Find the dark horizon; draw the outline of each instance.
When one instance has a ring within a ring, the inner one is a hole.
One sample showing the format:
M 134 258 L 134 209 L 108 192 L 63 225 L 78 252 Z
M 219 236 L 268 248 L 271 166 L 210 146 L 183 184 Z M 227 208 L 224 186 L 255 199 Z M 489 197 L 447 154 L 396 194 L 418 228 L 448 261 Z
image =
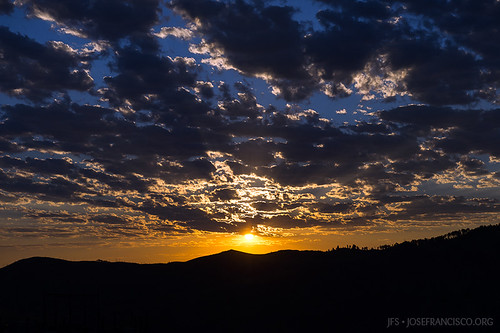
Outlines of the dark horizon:
M 321 250 L 353 243 L 369 247 L 434 236 L 458 229 L 500 223 L 500 114 L 499 101 L 500 5 L 499 1 L 331 0 L 222 0 L 112 0 L 108 1 L 0 0 L 0 265 L 34 255 L 147 262 L 182 260 L 231 248 L 258 254 L 287 248 Z
M 477 230 L 493 228 L 496 229 L 500 228 L 500 224 L 488 225 L 478 227 L 474 229 L 467 228 L 455 230 L 451 232 L 428 238 L 422 238 L 402 241 L 391 244 L 384 244 L 374 247 L 359 246 L 356 244 L 348 244 L 344 246 L 337 245 L 325 250 L 312 250 L 282 249 L 265 253 L 257 253 L 247 252 L 231 248 L 218 252 L 211 253 L 181 261 L 155 262 L 146 263 L 118 260 L 105 260 L 100 258 L 94 259 L 74 260 L 66 259 L 62 257 L 54 257 L 36 256 L 18 259 L 0 268 L 1 269 L 19 262 L 42 259 L 43 261 L 44 259 L 71 262 L 98 262 L 119 263 L 143 265 L 155 265 L 162 264 L 179 263 L 217 256 L 226 253 L 239 253 L 243 255 L 259 256 L 290 252 L 309 252 L 324 253 L 349 250 L 360 251 L 382 251 L 395 248 L 409 246 L 419 246 L 415 244 L 424 244 L 447 239 L 458 238 L 468 233 L 472 230 Z
M 239 332 L 270 331 L 304 332 L 333 331 L 379 332 L 406 330 L 452 332 L 472 331 L 493 332 L 498 325 L 500 304 L 499 277 L 500 225 L 458 231 L 435 238 L 409 242 L 377 250 L 364 250 L 354 247 L 326 251 L 279 251 L 264 255 L 256 255 L 235 251 L 228 251 L 183 262 L 145 265 L 102 261 L 72 262 L 47 258 L 32 258 L 19 261 L 0 270 L 0 332 L 107 332 L 111 331 L 155 332 L 168 330 L 234 332 L 236 326 Z

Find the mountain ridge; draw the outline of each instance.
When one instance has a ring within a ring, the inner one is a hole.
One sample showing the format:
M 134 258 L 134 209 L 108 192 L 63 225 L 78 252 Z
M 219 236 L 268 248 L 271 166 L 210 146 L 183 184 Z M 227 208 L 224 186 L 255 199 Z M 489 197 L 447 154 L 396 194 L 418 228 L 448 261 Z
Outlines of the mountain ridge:
M 47 260 L 58 261 L 62 261 L 80 263 L 101 262 L 106 263 L 118 263 L 144 265 L 156 265 L 173 264 L 189 262 L 195 262 L 201 260 L 205 260 L 222 256 L 254 256 L 258 257 L 267 256 L 271 256 L 303 253 L 322 253 L 335 252 L 335 248 L 330 250 L 325 251 L 317 250 L 304 250 L 286 249 L 274 251 L 266 253 L 256 254 L 233 249 L 229 249 L 223 251 L 194 258 L 184 261 L 173 261 L 164 263 L 160 262 L 154 263 L 139 263 L 123 261 L 93 260 L 70 260 L 58 258 L 38 256 L 24 258 L 0 268 L 0 270 L 17 263 L 33 261 L 43 261 Z M 367 251 L 390 250 L 398 249 L 411 246 L 420 246 L 426 243 L 431 244 L 440 241 L 448 241 L 457 238 L 465 238 L 478 232 L 485 230 L 481 237 L 487 235 L 486 231 L 493 231 L 493 235 L 498 234 L 500 237 L 500 224 L 490 225 L 480 226 L 474 229 L 466 228 L 444 234 L 439 236 L 395 243 L 391 245 L 383 245 L 376 248 L 359 248 L 354 245 L 354 250 Z M 336 249 L 340 251 L 349 250 L 353 250 L 353 247 L 343 247 Z M 481 246 L 486 245 L 482 241 Z M 439 245 L 445 245 L 444 243 Z
M 378 249 L 363 250 L 355 246 L 324 251 L 283 250 L 264 254 L 251 254 L 235 250 L 229 250 L 183 262 L 174 262 L 163 264 L 144 264 L 98 261 L 71 261 L 42 257 L 26 258 L 0 269 L 0 332 L 155 332 L 168 330 L 177 331 L 205 331 L 232 332 L 236 326 L 240 332 L 263 331 L 259 321 L 248 321 L 258 314 L 269 316 L 265 331 L 279 332 L 284 331 L 296 332 L 333 330 L 362 332 L 385 330 L 389 317 L 490 317 L 497 321 L 500 310 L 500 224 L 458 231 L 441 236 L 396 244 Z M 470 329 L 453 327 L 453 332 Z M 480 328 L 494 331 L 494 327 Z

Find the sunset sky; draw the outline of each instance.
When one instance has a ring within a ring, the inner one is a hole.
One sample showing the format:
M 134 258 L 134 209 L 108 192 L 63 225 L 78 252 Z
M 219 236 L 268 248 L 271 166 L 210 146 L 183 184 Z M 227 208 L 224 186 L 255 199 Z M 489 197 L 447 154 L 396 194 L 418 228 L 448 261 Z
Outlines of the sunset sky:
M 283 249 L 325 249 L 352 244 L 371 247 L 436 235 L 458 229 L 500 222 L 500 108 L 500 1 L 496 0 L 314 0 L 277 1 L 153 0 L 15 0 L 0 0 L 0 266 L 28 256 L 46 256 L 82 260 L 98 259 L 149 262 L 184 260 L 233 248 L 257 254 Z

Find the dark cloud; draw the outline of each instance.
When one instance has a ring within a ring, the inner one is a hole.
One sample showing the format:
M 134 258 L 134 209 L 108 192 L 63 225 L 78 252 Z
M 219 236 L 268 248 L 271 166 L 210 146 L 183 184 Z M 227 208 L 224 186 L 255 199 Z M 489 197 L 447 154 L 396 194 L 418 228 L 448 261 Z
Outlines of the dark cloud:
M 424 37 L 415 39 L 415 35 L 405 39 L 400 39 L 387 45 L 388 59 L 390 66 L 395 70 L 408 70 L 408 74 L 404 80 L 406 87 L 415 100 L 437 105 L 456 104 L 468 104 L 479 99 L 482 89 L 487 87 L 488 83 L 482 74 L 482 63 L 476 59 L 474 55 L 465 51 L 456 45 L 442 45 L 439 36 Z
M 319 203 L 314 203 L 309 205 L 309 208 L 313 210 L 313 211 L 317 211 L 323 213 L 347 213 L 352 212 L 354 208 L 353 204 L 349 203 L 341 203 L 329 204 L 323 203 L 317 202 Z
M 453 107 L 445 105 L 468 104 L 482 98 L 495 99 L 498 74 L 497 47 L 485 39 L 488 32 L 495 36 L 498 23 L 488 16 L 482 24 L 466 12 L 497 15 L 497 2 L 438 1 L 433 5 L 412 1 L 346 1 L 324 1 L 315 26 L 297 21 L 294 8 L 255 1 L 174 0 L 170 7 L 194 22 L 203 47 L 226 58 L 228 64 L 246 75 L 265 77 L 275 93 L 288 100 L 304 100 L 321 89 L 332 97 L 346 96 L 353 92 L 389 96 L 406 93 L 425 105 L 411 105 L 378 112 L 356 123 L 337 126 L 315 111 L 289 105 L 282 108 L 260 105 L 258 95 L 247 81 L 230 84 L 201 81 L 203 68 L 192 58 L 170 56 L 150 29 L 159 21 L 158 1 L 24 1 L 31 15 L 53 19 L 60 26 L 94 40 L 108 39 L 110 75 L 103 78 L 101 89 L 92 90 L 93 82 L 87 72 L 96 59 L 57 41 L 43 44 L 5 28 L 0 28 L 0 91 L 30 100 L 31 104 L 2 105 L 0 128 L 0 198 L 4 205 L 14 205 L 20 199 L 57 206 L 87 205 L 93 213 L 41 211 L 26 208 L 20 215 L 31 219 L 97 225 L 108 238 L 110 232 L 125 236 L 138 235 L 140 228 L 172 234 L 197 231 L 238 232 L 261 225 L 273 228 L 362 226 L 384 221 L 425 221 L 462 218 L 473 214 L 498 212 L 498 202 L 492 200 L 423 194 L 418 187 L 424 183 L 456 185 L 448 176 L 453 172 L 471 183 L 487 180 L 492 187 L 499 176 L 480 154 L 500 158 L 500 111 Z M 67 90 L 90 92 L 101 106 L 72 103 Z M 383 91 L 390 86 L 393 92 Z
M 338 10 L 323 10 L 317 13 L 318 22 L 324 27 L 324 31 L 316 31 L 305 39 L 306 52 L 311 58 L 312 62 L 321 72 L 324 79 L 343 83 L 348 86 L 351 82 L 353 74 L 362 70 L 367 62 L 376 56 L 376 52 L 388 35 L 390 31 L 387 23 L 381 23 L 377 17 L 370 17 L 367 11 L 362 11 L 360 16 L 359 6 L 353 5 L 349 2 L 345 1 L 336 4 Z
M 253 204 L 252 206 L 259 211 L 275 211 L 283 207 L 279 204 L 280 203 L 274 202 L 259 201 L 254 203 Z
M 2 171 L 0 171 L 0 188 L 5 191 L 14 193 L 25 194 L 35 196 L 42 200 L 62 202 L 74 199 L 79 193 L 86 192 L 90 192 L 86 188 L 76 183 L 60 177 L 54 177 L 48 180 L 38 180 L 27 177 L 13 175 L 9 175 Z
M 381 20 L 389 18 L 392 14 L 390 8 L 387 4 L 382 1 L 360 1 L 338 0 L 316 0 L 316 1 L 327 4 L 335 8 L 342 8 L 346 13 L 346 15 L 349 15 L 355 18 L 376 19 Z
M 154 215 L 167 222 L 174 223 L 178 226 L 184 228 L 191 230 L 200 230 L 216 232 L 230 232 L 235 231 L 236 227 L 234 224 L 222 223 L 217 222 L 207 213 L 199 209 L 183 206 L 167 205 L 151 201 L 147 201 L 139 205 L 136 209 L 152 215 Z
M 360 57 L 386 57 L 386 70 L 405 70 L 407 74 L 401 83 L 415 100 L 437 105 L 454 104 L 467 104 L 482 98 L 496 100 L 496 93 L 491 93 L 498 85 L 499 62 L 497 57 L 498 47 L 490 42 L 498 35 L 500 4 L 494 0 L 481 2 L 473 1 L 403 1 L 372 1 L 368 2 L 352 1 L 323 1 L 338 9 L 332 14 L 329 10 L 319 14 L 319 21 L 334 24 L 334 30 L 352 34 L 352 39 L 346 44 L 359 42 L 358 55 L 354 55 L 352 59 L 363 61 Z M 326 57 L 326 63 L 330 65 L 340 63 L 337 61 L 330 61 Z M 371 40 L 365 40 L 371 33 L 376 33 Z M 364 25 L 367 29 L 362 32 L 357 29 Z M 347 52 L 343 51 L 338 54 L 349 54 L 349 46 Z M 414 19 L 418 15 L 418 22 Z M 329 39 L 334 42 L 334 38 Z
M 115 215 L 99 215 L 91 217 L 91 220 L 100 223 L 115 225 L 115 224 L 120 225 L 129 223 L 129 221 L 123 217 Z
M 425 196 L 416 196 L 414 197 L 406 197 L 404 202 L 401 207 L 401 211 L 391 213 L 383 218 L 390 220 L 427 220 L 449 218 L 456 218 L 465 214 L 486 213 L 499 212 L 500 206 L 496 200 L 486 199 L 469 199 L 462 197 Z M 398 202 L 402 198 L 396 198 Z
M 204 155 L 206 147 L 205 142 L 213 141 L 214 145 L 220 140 L 227 140 L 225 136 L 207 132 L 204 138 L 202 129 L 177 127 L 170 129 L 154 125 L 136 126 L 133 121 L 119 117 L 119 113 L 110 109 L 91 106 L 83 106 L 62 102 L 57 102 L 44 107 L 36 107 L 24 105 L 4 106 L 4 122 L 1 127 L 4 138 L 18 138 L 18 142 L 31 149 L 33 143 L 33 135 L 48 139 L 52 145 L 51 149 L 59 149 L 77 154 L 89 154 L 111 168 L 118 170 L 127 171 L 120 166 L 120 160 L 127 163 L 128 172 L 136 166 L 146 169 L 149 163 L 157 163 L 150 160 L 152 158 L 174 156 L 187 159 L 183 163 L 186 168 L 196 169 L 197 164 L 207 166 L 203 161 L 195 159 L 188 161 L 189 157 L 197 157 Z M 138 156 L 145 158 L 141 161 L 130 156 Z
M 443 107 L 417 106 L 411 106 L 401 107 L 387 111 L 383 111 L 379 113 L 379 117 L 384 120 L 403 124 L 402 130 L 409 132 L 413 132 L 417 135 L 426 137 L 430 135 L 432 129 L 447 129 L 445 137 L 435 132 L 436 138 L 431 137 L 430 142 L 435 148 L 444 150 L 446 153 L 455 154 L 482 153 L 496 156 L 500 155 L 498 134 L 500 130 L 500 109 L 486 110 L 477 110 L 471 109 L 459 110 Z
M 4 203 L 9 202 L 16 202 L 18 199 L 18 197 L 14 195 L 0 193 L 0 202 Z
M 497 58 L 498 48 L 491 42 L 498 33 L 498 16 L 500 5 L 494 0 L 479 3 L 472 1 L 440 1 L 424 6 L 414 1 L 320 1 L 328 6 L 317 13 L 316 19 L 321 28 L 311 29 L 293 18 L 294 9 L 287 6 L 264 5 L 261 1 L 257 4 L 243 1 L 175 0 L 170 6 L 197 24 L 198 32 L 205 38 L 206 46 L 214 55 L 219 53 L 228 60 L 229 64 L 246 74 L 254 76 L 265 75 L 268 82 L 277 88 L 277 94 L 287 100 L 294 101 L 305 99 L 320 89 L 333 97 L 341 97 L 349 95 L 360 74 L 368 78 L 367 89 L 384 94 L 385 87 L 375 84 L 377 78 L 391 81 L 395 88 L 391 94 L 406 94 L 419 101 L 436 105 L 468 104 L 483 98 L 496 101 L 500 63 Z
M 275 160 L 273 153 L 278 150 L 277 144 L 260 139 L 253 139 L 236 145 L 233 152 L 233 156 L 244 162 L 248 165 L 258 166 L 267 165 Z
M 134 44 L 118 49 L 119 54 L 112 64 L 114 70 L 120 74 L 113 77 L 105 77 L 105 81 L 108 86 L 104 91 L 103 95 L 112 105 L 123 106 L 127 100 L 134 110 L 138 111 L 142 109 L 161 108 L 166 112 L 173 104 L 190 103 L 194 104 L 187 110 L 196 109 L 193 95 L 185 91 L 178 91 L 179 87 L 194 87 L 196 75 L 192 70 L 192 64 L 187 63 L 185 59 L 181 58 L 172 59 L 158 55 L 159 49 L 155 41 L 151 39 L 151 44 L 146 46 Z M 197 109 L 203 108 L 202 103 Z M 166 102 L 165 106 L 160 104 Z
M 279 144 L 269 143 L 259 143 L 250 141 L 237 146 L 248 150 L 251 146 L 254 152 L 248 151 L 241 155 L 241 160 L 252 166 L 257 167 L 258 173 L 268 176 L 281 183 L 292 185 L 317 184 L 324 184 L 336 181 L 345 184 L 350 184 L 359 178 L 378 178 L 368 172 L 373 169 L 365 167 L 367 163 L 373 163 L 392 159 L 396 160 L 412 158 L 418 151 L 418 144 L 415 138 L 402 135 L 391 135 L 345 134 L 328 127 L 323 129 L 313 128 L 303 138 L 301 133 L 307 126 L 296 128 L 281 128 L 289 132 L 288 142 Z M 273 151 L 282 153 L 284 161 L 269 165 L 273 160 L 271 159 Z M 385 171 L 381 171 L 378 177 L 382 177 Z M 240 156 L 238 150 L 234 156 Z M 237 168 L 239 165 L 231 165 Z
M 251 218 L 247 218 L 247 223 L 251 225 L 264 225 L 270 227 L 287 229 L 294 228 L 303 228 L 316 226 L 318 222 L 313 219 L 306 220 L 301 218 L 295 218 L 288 214 L 281 214 L 269 217 L 265 217 L 261 215 L 257 215 Z
M 0 0 L 0 14 L 9 14 L 13 12 L 14 8 L 14 7 L 13 3 L 9 0 Z
M 259 225 L 274 228 L 290 229 L 295 228 L 302 228 L 319 227 L 327 229 L 344 228 L 349 228 L 369 225 L 373 222 L 366 218 L 356 218 L 348 219 L 347 221 L 341 218 L 329 216 L 327 219 L 310 216 L 306 219 L 288 214 L 279 214 L 267 217 L 261 215 L 257 215 L 247 220 L 247 223 L 254 225 Z
M 212 83 L 208 82 L 206 82 L 198 81 L 197 83 L 196 81 L 195 89 L 203 98 L 208 99 L 214 97 L 214 92 Z
M 305 67 L 306 61 L 306 56 L 303 51 L 303 37 L 306 32 L 300 24 L 292 18 L 296 10 L 288 6 L 267 6 L 258 2 L 250 4 L 244 1 L 237 1 L 224 3 L 208 0 L 177 0 L 171 2 L 171 7 L 185 16 L 200 23 L 197 27 L 198 32 L 202 34 L 206 45 L 213 53 L 222 52 L 229 64 L 248 75 L 259 75 L 267 77 L 268 81 L 275 86 L 280 88 L 280 95 L 288 100 L 299 100 L 309 97 L 317 85 Z
M 370 133 L 389 134 L 391 133 L 393 129 L 388 125 L 390 124 L 382 123 L 375 123 L 363 121 L 361 121 L 356 123 L 356 125 L 349 125 L 348 128 L 353 131 L 355 132 L 362 133 Z
M 29 0 L 23 1 L 30 15 L 49 17 L 60 25 L 64 26 L 82 35 L 92 39 L 103 39 L 113 41 L 135 34 L 148 33 L 150 29 L 158 20 L 159 5 L 159 0 L 109 0 L 105 1 L 77 0 L 66 1 L 48 0 Z
M 417 105 L 409 105 L 386 111 L 380 112 L 379 116 L 382 120 L 401 123 L 410 124 L 422 127 L 427 131 L 431 129 L 432 127 L 445 128 L 456 126 L 464 127 L 478 119 L 478 112 L 469 110 L 460 111 L 447 107 L 436 107 Z
M 91 180 L 96 180 L 106 185 L 115 190 L 122 190 L 133 189 L 142 192 L 146 192 L 150 182 L 139 179 L 138 177 L 126 172 L 119 174 L 112 174 L 101 172 L 86 168 L 82 168 L 68 160 L 51 158 L 45 159 L 34 158 L 28 157 L 24 159 L 18 158 L 12 158 L 5 156 L 0 158 L 0 167 L 4 170 L 9 170 L 13 172 L 18 172 L 20 171 L 32 173 L 42 176 L 49 176 L 56 175 L 70 178 L 81 183 L 87 183 Z M 132 170 L 137 172 L 137 169 Z
M 12 158 L 5 156 L 0 158 L 0 167 L 5 168 L 9 168 L 22 169 L 31 172 L 45 174 L 71 175 L 74 169 L 73 165 L 65 160 L 61 159 L 55 159 L 51 158 L 44 160 L 29 157 L 24 160 L 17 158 Z
M 2 157 L 0 161 L 2 168 L 23 171 L 43 175 L 59 175 L 85 183 L 90 178 L 117 190 L 135 190 L 145 192 L 150 184 L 147 179 L 140 179 L 137 175 L 148 177 L 158 177 L 174 183 L 193 178 L 210 178 L 214 169 L 211 163 L 199 156 L 205 154 L 205 147 L 198 131 L 179 128 L 172 132 L 157 126 L 148 126 L 136 127 L 133 122 L 118 118 L 118 113 L 109 109 L 65 103 L 55 103 L 45 107 L 35 107 L 23 105 L 4 106 L 4 121 L 0 128 L 3 138 L 18 141 L 18 145 L 23 146 L 20 150 L 40 148 L 33 136 L 42 138 L 43 142 L 50 142 L 50 149 L 64 151 L 76 155 L 84 154 L 89 156 L 86 162 L 99 163 L 105 170 L 100 171 L 77 165 L 67 160 L 60 159 L 22 158 Z M 169 163 L 176 160 L 176 164 Z
M 307 74 L 302 70 L 303 56 L 300 51 L 301 39 L 301 26 L 291 18 L 295 10 L 287 6 L 282 7 L 276 6 L 264 6 L 256 3 L 250 4 L 243 1 L 236 1 L 228 4 L 209 0 L 176 0 L 171 3 L 172 7 L 191 19 L 196 19 L 200 20 L 199 32 L 203 33 L 212 47 L 221 49 L 231 64 L 246 73 L 253 74 L 269 74 L 282 78 L 289 79 L 304 78 Z
M 82 153 L 93 151 L 92 140 L 92 135 L 98 133 L 104 135 L 112 129 L 113 125 L 124 124 L 116 119 L 115 122 L 107 122 L 103 119 L 107 116 L 111 116 L 113 111 L 109 109 L 89 106 L 80 106 L 64 102 L 56 102 L 44 107 L 32 106 L 19 104 L 14 106 L 4 105 L 3 110 L 2 137 L 11 139 L 16 138 L 28 148 L 34 143 L 33 138 L 35 135 L 49 140 L 40 140 L 43 142 L 48 141 L 52 141 L 52 148 L 59 148 L 64 151 L 69 151 L 77 153 Z
M 83 223 L 87 222 L 87 219 L 77 214 L 71 214 L 67 212 L 51 212 L 41 211 L 37 211 L 35 212 L 26 214 L 26 217 L 29 217 L 43 219 L 54 220 L 62 222 L 75 223 Z
M 10 95 L 35 101 L 40 101 L 50 96 L 55 92 L 65 92 L 69 90 L 86 91 L 93 87 L 93 80 L 88 74 L 82 64 L 82 58 L 67 45 L 59 42 L 49 42 L 43 45 L 28 37 L 11 32 L 8 27 L 0 26 L 0 62 L 0 91 Z
M 248 92 L 240 93 L 240 94 L 238 99 L 229 99 L 221 102 L 219 106 L 222 112 L 227 115 L 231 119 L 236 119 L 239 117 L 247 117 L 251 119 L 254 119 L 262 113 L 257 103 L 256 97 L 252 94 Z
M 483 161 L 476 158 L 473 158 L 469 156 L 465 156 L 461 158 L 460 164 L 461 166 L 468 175 L 477 176 L 486 175 L 491 173 L 485 169 L 485 164 Z
M 318 86 L 316 79 L 307 71 L 307 54 L 303 53 L 304 45 L 304 35 L 308 32 L 292 16 L 297 10 L 289 6 L 265 6 L 263 2 L 248 3 L 244 1 L 221 2 L 209 0 L 176 0 L 171 2 L 171 7 L 189 19 L 198 21 L 197 30 L 204 39 L 204 47 L 209 49 L 213 53 L 221 52 L 229 64 L 247 75 L 256 76 L 264 76 L 270 84 L 279 88 L 279 95 L 287 100 L 296 101 L 308 98 Z
M 416 155 L 413 159 L 402 159 L 391 164 L 391 166 L 395 172 L 418 175 L 425 179 L 431 178 L 435 175 L 446 170 L 448 170 L 456 166 L 456 162 L 452 160 L 447 156 L 442 156 L 434 152 L 429 152 Z
M 85 202 L 96 207 L 124 207 L 140 214 L 147 214 L 176 226 L 158 228 L 175 233 L 181 230 L 201 230 L 219 232 L 238 232 L 245 223 L 221 222 L 229 212 L 244 214 L 243 208 L 239 206 L 240 198 L 234 187 L 221 185 L 212 193 L 207 193 L 213 202 L 225 207 L 226 212 L 214 210 L 206 211 L 192 206 L 193 197 L 183 196 L 179 200 L 164 196 L 153 197 L 159 193 L 154 189 L 157 178 L 172 186 L 195 180 L 212 180 L 218 169 L 205 153 L 209 150 L 227 153 L 223 159 L 236 175 L 253 174 L 272 180 L 282 186 L 308 186 L 311 192 L 318 185 L 341 184 L 350 195 L 368 196 L 374 206 L 323 201 L 313 197 L 306 201 L 298 201 L 283 205 L 285 198 L 269 202 L 257 197 L 252 205 L 258 211 L 272 213 L 283 212 L 273 217 L 245 217 L 246 226 L 260 224 L 279 228 L 308 227 L 316 225 L 328 228 L 347 224 L 358 225 L 362 222 L 354 219 L 356 212 L 363 212 L 366 224 L 375 219 L 411 218 L 399 213 L 384 214 L 385 205 L 391 204 L 385 198 L 420 179 L 428 179 L 458 167 L 470 176 L 488 176 L 483 162 L 467 154 L 460 156 L 444 154 L 440 144 L 451 138 L 437 140 L 433 137 L 435 129 L 445 129 L 454 136 L 454 131 L 483 132 L 488 129 L 494 133 L 498 127 L 497 111 L 459 110 L 442 107 L 411 106 L 380 112 L 376 123 L 361 123 L 353 127 L 338 128 L 327 122 L 320 121 L 317 114 L 311 111 L 254 107 L 255 116 L 232 116 L 227 105 L 221 109 L 223 115 L 217 122 L 219 136 L 208 141 L 204 136 L 214 129 L 184 128 L 168 123 L 149 125 L 135 123 L 135 117 L 122 117 L 120 112 L 107 108 L 79 105 L 65 101 L 41 107 L 23 105 L 3 106 L 4 117 L 0 130 L 4 139 L 15 141 L 21 150 L 40 146 L 41 141 L 51 149 L 65 151 L 74 156 L 86 156 L 80 163 L 73 159 L 2 156 L 0 163 L 3 172 L 0 187 L 3 191 L 56 202 Z M 495 207 L 471 202 L 465 204 L 474 206 L 470 213 L 491 212 Z M 232 100 L 232 104 L 255 100 L 249 91 Z M 134 192 L 134 201 L 128 201 L 110 191 Z M 438 201 L 435 210 L 445 212 L 446 201 Z M 438 150 L 419 148 L 423 139 Z M 301 206 L 306 211 L 301 217 L 291 213 Z M 34 179 L 15 174 L 15 171 L 37 175 Z M 469 206 L 455 205 L 460 212 L 466 215 Z M 412 209 L 416 212 L 425 206 L 415 204 Z M 91 168 L 88 163 L 98 164 L 99 169 Z M 404 197 L 403 201 L 413 201 L 412 197 Z M 182 112 L 177 107 L 170 112 Z M 405 131 L 411 125 L 415 131 Z M 422 212 L 422 217 L 433 217 Z M 228 200 L 235 200 L 231 207 Z M 468 145 L 480 143 L 473 141 Z
M 238 195 L 236 190 L 229 188 L 225 188 L 223 189 L 219 189 L 213 192 L 211 196 L 212 196 L 212 199 L 221 201 L 225 201 L 238 198 Z
M 406 0 L 398 1 L 405 5 L 408 12 L 423 16 L 432 20 L 432 23 L 458 44 L 466 47 L 479 56 L 483 58 L 484 62 L 489 65 L 498 66 L 498 59 L 496 55 L 498 51 L 498 45 L 490 42 L 499 36 L 498 28 L 500 15 L 500 5 L 496 0 L 476 1 L 470 0 L 432 1 L 432 5 L 427 1 Z M 498 69 L 490 75 L 495 75 Z

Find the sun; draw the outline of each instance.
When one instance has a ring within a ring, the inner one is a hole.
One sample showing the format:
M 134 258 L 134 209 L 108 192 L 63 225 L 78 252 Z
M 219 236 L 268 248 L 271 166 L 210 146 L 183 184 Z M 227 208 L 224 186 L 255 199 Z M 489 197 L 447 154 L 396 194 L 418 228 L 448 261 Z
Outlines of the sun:
M 250 241 L 254 240 L 254 236 L 255 237 L 253 234 L 249 233 L 248 233 L 244 235 L 244 237 L 246 241 Z

